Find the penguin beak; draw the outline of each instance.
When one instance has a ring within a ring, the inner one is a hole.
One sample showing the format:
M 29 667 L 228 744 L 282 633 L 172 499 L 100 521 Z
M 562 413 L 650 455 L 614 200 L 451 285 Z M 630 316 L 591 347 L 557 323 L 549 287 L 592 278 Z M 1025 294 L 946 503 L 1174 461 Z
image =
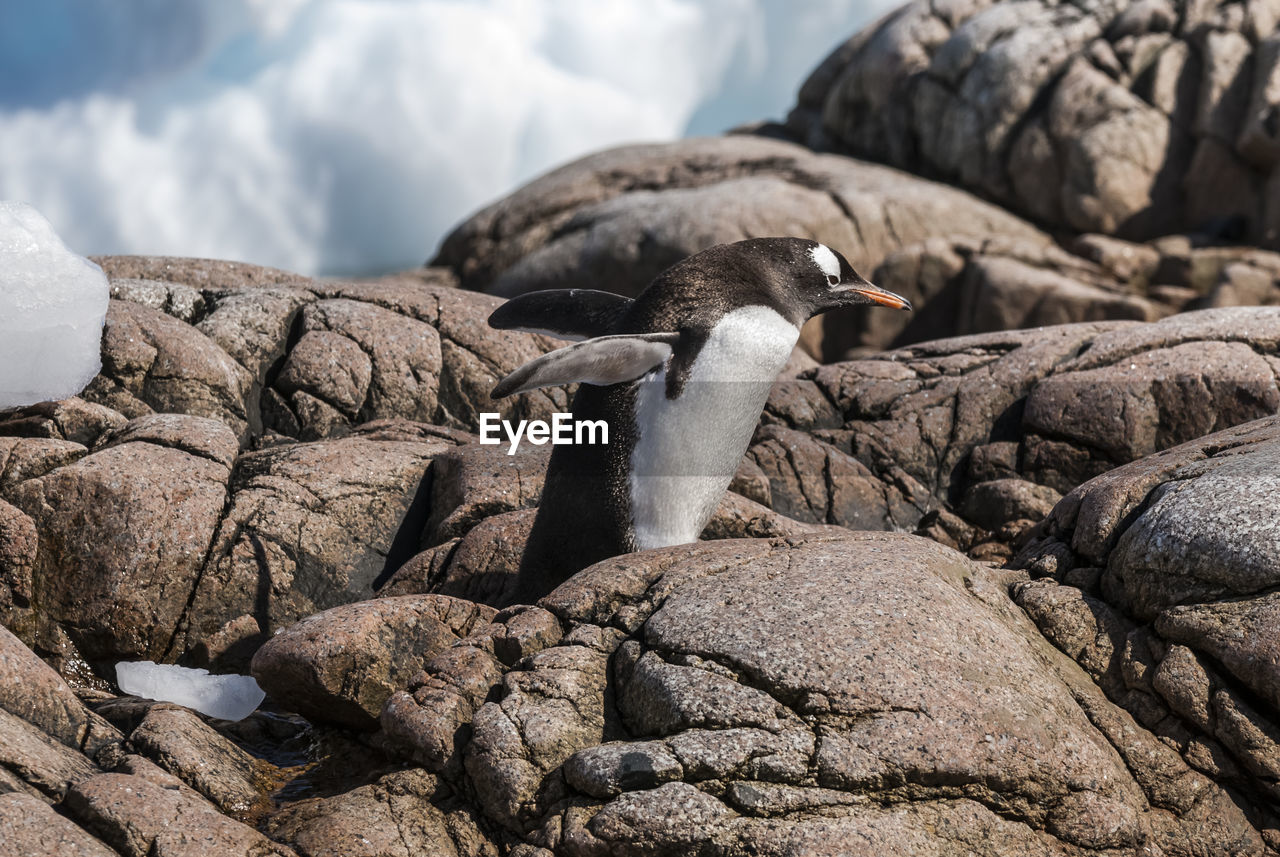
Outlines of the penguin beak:
M 860 277 L 856 280 L 846 283 L 842 283 L 832 289 L 835 294 L 848 297 L 841 304 L 876 304 L 890 308 L 911 311 L 912 307 L 909 301 L 901 296 L 878 287 Z

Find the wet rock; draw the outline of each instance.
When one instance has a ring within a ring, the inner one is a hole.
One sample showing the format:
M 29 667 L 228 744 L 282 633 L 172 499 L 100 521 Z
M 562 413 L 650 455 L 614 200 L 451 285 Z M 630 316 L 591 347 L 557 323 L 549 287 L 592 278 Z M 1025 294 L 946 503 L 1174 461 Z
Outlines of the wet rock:
M 461 600 L 435 595 L 412 595 L 377 599 L 330 609 L 309 617 L 270 639 L 253 657 L 252 674 L 278 704 L 315 722 L 335 724 L 357 729 L 374 729 L 385 700 L 420 670 L 425 662 L 492 617 L 492 609 Z

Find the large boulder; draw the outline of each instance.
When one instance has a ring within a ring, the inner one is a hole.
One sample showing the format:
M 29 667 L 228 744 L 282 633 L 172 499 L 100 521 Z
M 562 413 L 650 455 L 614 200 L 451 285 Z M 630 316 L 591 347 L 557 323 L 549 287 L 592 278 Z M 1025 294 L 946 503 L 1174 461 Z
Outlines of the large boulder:
M 932 237 L 1003 235 L 1033 244 L 1049 244 L 1049 239 L 1033 226 L 965 193 L 890 169 L 845 158 L 818 155 L 787 142 L 743 135 L 618 148 L 589 156 L 541 177 L 465 221 L 446 239 L 432 264 L 451 266 L 465 287 L 507 297 L 545 288 L 593 288 L 634 296 L 669 265 L 713 245 L 755 237 L 791 235 L 814 238 L 843 253 L 861 273 L 869 275 L 891 252 Z M 815 356 L 824 355 L 822 324 L 806 329 L 806 345 Z M 832 314 L 825 326 L 838 326 L 859 314 L 852 311 Z
M 1114 469 L 1076 488 L 1060 502 L 1016 563 L 1040 578 L 1019 587 L 1016 597 L 1050 640 L 1081 663 L 1104 690 L 1182 754 L 1188 764 L 1272 807 L 1278 796 L 1275 777 L 1280 770 L 1280 663 L 1275 644 L 1277 565 L 1280 555 L 1280 513 L 1272 499 L 1280 482 L 1280 418 L 1271 417 L 1197 439 Z M 1270 821 L 1268 838 L 1280 842 L 1280 826 Z
M 837 48 L 806 81 L 787 123 L 788 132 L 815 149 L 849 154 L 950 181 L 1048 226 L 1146 239 L 1172 232 L 1201 229 L 1274 247 L 1280 246 L 1280 208 L 1275 191 L 1280 142 L 1277 127 L 1278 14 L 1274 4 L 1154 0 L 1138 3 L 1061 4 L 1050 0 L 982 0 L 944 5 L 918 0 L 900 8 Z
M 1260 832 L 1227 794 L 1108 701 L 1077 665 L 1047 644 L 1006 593 L 1007 577 L 927 540 L 893 533 L 803 539 L 729 541 L 653 551 L 599 563 L 559 587 L 537 609 L 499 613 L 494 625 L 430 661 L 425 673 L 388 701 L 381 720 L 393 744 L 441 776 L 462 780 L 482 813 L 519 841 L 560 854 L 794 853 L 822 842 L 870 841 L 887 853 L 1136 853 L 1152 845 L 1169 854 L 1263 854 Z

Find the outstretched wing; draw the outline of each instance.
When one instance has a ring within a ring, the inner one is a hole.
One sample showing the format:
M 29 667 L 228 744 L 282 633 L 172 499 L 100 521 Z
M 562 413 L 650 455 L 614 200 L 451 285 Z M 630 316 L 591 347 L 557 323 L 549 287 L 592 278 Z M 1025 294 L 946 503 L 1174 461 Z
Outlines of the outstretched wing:
M 597 385 L 609 385 L 637 379 L 664 363 L 671 355 L 680 333 L 652 333 L 648 334 L 600 336 L 550 352 L 524 365 L 500 381 L 491 392 L 491 398 L 497 399 L 536 388 L 579 382 Z
M 632 304 L 632 299 L 604 291 L 580 289 L 561 289 L 531 292 L 511 299 L 496 309 L 488 319 L 489 325 L 496 329 L 548 334 L 559 338 L 580 340 L 613 334 L 615 324 Z

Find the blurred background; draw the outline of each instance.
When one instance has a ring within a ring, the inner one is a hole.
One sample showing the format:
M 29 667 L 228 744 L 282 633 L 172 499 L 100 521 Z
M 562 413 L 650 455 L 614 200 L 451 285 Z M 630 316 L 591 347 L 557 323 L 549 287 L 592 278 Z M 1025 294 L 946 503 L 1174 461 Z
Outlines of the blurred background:
M 422 265 L 451 227 L 477 208 L 557 164 L 610 145 L 720 132 L 743 122 L 782 117 L 816 60 L 898 2 L 891 0 L 154 0 L 0 0 L 0 198 L 28 201 L 49 218 L 70 247 L 82 254 L 131 253 L 218 257 L 325 275 L 373 274 Z

